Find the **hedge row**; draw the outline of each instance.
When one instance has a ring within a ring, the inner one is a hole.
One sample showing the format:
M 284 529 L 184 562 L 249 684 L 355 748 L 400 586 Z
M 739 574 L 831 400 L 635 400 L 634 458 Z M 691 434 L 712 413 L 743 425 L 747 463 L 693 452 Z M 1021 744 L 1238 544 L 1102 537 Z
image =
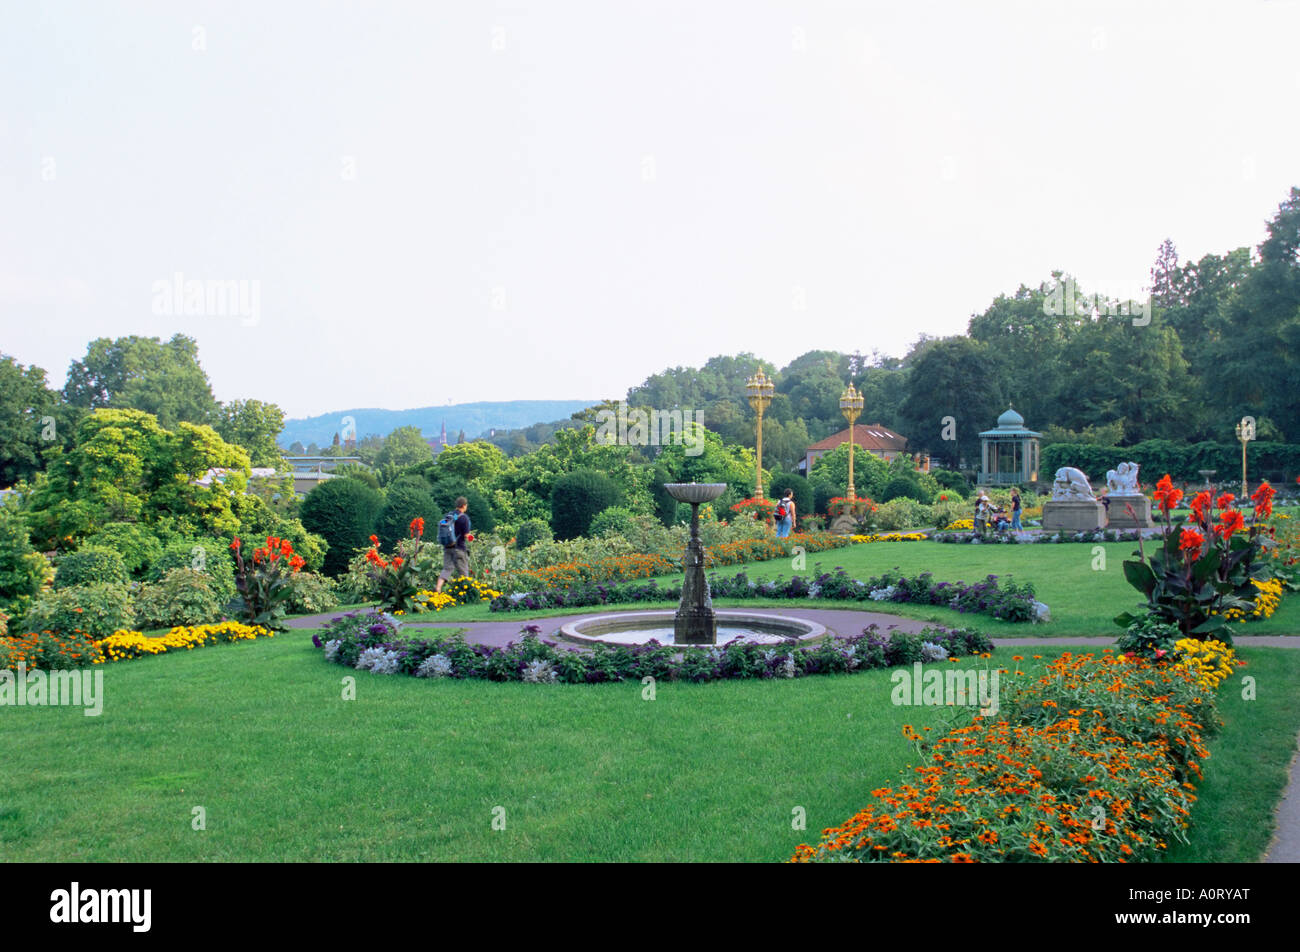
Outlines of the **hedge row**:
M 1077 444 L 1054 444 L 1044 447 L 1041 454 L 1040 480 L 1049 483 L 1060 467 L 1075 467 L 1086 473 L 1096 486 L 1104 481 L 1106 472 L 1117 467 L 1119 463 L 1130 461 L 1140 464 L 1142 480 L 1151 484 L 1167 472 L 1176 480 L 1187 482 L 1203 482 L 1200 470 L 1216 470 L 1219 482 L 1240 479 L 1241 447 L 1239 443 L 1214 443 L 1180 444 L 1165 440 L 1148 440 L 1129 447 L 1105 447 Z M 1252 442 L 1248 448 L 1248 469 L 1259 476 L 1277 479 L 1290 477 L 1300 471 L 1300 445 L 1274 442 Z

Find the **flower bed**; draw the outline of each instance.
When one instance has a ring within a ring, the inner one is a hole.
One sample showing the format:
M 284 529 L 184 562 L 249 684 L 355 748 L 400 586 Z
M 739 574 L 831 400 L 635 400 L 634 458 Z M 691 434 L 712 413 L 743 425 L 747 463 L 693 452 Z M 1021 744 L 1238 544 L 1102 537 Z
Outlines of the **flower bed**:
M 15 669 L 20 662 L 30 669 L 57 670 L 131 659 L 226 642 L 240 641 L 273 636 L 272 629 L 230 621 L 220 623 L 175 627 L 161 637 L 148 637 L 138 631 L 121 629 L 102 639 L 92 641 L 81 633 L 62 635 L 47 632 L 26 634 L 0 640 L 0 669 Z
M 925 541 L 928 537 L 926 533 L 919 532 L 901 533 L 886 533 L 863 535 L 850 535 L 850 542 L 854 544 L 865 544 L 879 542 Z
M 1203 738 L 1217 727 L 1213 690 L 1205 681 L 1199 665 L 1157 664 L 1107 653 L 1100 656 L 1063 654 L 1037 682 L 1013 687 L 1001 704 L 1003 719 L 979 718 L 928 745 L 909 725 L 902 729 L 928 763 L 914 768 L 918 781 L 872 790 L 873 802 L 845 823 L 825 830 L 818 846 L 799 845 L 792 861 L 972 862 L 977 861 L 1151 861 L 1174 839 L 1184 840 L 1200 764 L 1208 755 Z
M 991 652 L 989 639 L 971 630 L 933 627 L 916 634 L 886 633 L 871 625 L 859 637 L 828 639 L 814 646 L 776 647 L 739 642 L 707 647 L 594 645 L 584 650 L 568 650 L 540 638 L 537 625 L 524 626 L 521 639 L 502 648 L 468 644 L 462 635 L 404 636 L 398 619 L 374 612 L 336 617 L 313 642 L 330 662 L 379 674 L 403 674 L 435 679 L 443 677 L 536 683 L 596 683 L 652 679 L 700 682 L 752 678 L 793 678 L 807 675 L 855 672 L 911 663 L 928 656 L 936 659 Z
M 995 531 L 991 530 L 981 534 L 967 531 L 963 532 L 946 531 L 934 533 L 931 538 L 939 543 L 994 544 L 1055 544 L 1076 542 L 1085 543 L 1116 542 L 1136 542 L 1143 538 L 1141 529 L 1081 531 L 1072 533 L 1016 532 L 1009 530 Z M 1149 535 L 1153 530 L 1145 530 Z
M 101 654 L 93 663 L 101 663 L 126 660 L 224 643 L 254 640 L 260 637 L 274 637 L 274 631 L 263 626 L 227 621 L 213 624 L 174 628 L 161 637 L 148 637 L 137 631 L 120 631 L 94 644 Z
M 833 573 L 822 573 L 812 578 L 802 576 L 757 582 L 749 579 L 744 572 L 728 577 L 710 576 L 709 583 L 713 598 L 735 598 L 814 599 L 908 603 L 949 607 L 961 612 L 983 613 L 1007 621 L 1028 622 L 1038 617 L 1039 611 L 1031 583 L 1017 584 L 1010 577 L 1000 582 L 995 574 L 972 586 L 962 582 L 936 582 L 929 572 L 909 577 L 895 571 L 864 581 L 852 578 L 840 567 Z M 619 586 L 591 585 L 517 593 L 492 599 L 491 611 L 533 611 L 546 608 L 595 606 L 681 599 L 681 582 L 660 585 L 653 580 L 647 583 Z

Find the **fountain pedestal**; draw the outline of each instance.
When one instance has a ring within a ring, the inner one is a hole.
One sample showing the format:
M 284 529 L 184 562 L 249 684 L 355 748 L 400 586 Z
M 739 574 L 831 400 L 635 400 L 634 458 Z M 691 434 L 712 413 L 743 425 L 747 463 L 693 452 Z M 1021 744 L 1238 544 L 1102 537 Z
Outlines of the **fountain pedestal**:
M 683 558 L 684 580 L 681 600 L 674 618 L 674 639 L 677 644 L 714 645 L 717 641 L 717 624 L 707 580 L 704 573 L 705 552 L 699 534 L 699 505 L 717 498 L 726 489 L 726 484 L 683 483 L 679 484 L 665 484 L 666 491 L 679 501 L 689 503 L 692 507 L 690 538 Z

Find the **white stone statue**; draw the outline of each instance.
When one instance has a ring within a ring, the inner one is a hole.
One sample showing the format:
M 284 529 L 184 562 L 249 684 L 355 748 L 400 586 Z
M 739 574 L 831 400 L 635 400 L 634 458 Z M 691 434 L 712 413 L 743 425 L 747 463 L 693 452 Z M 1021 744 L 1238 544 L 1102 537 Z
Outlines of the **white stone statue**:
M 1081 470 L 1071 467 L 1062 467 L 1056 471 L 1051 500 L 1095 500 L 1088 478 Z
M 1107 483 L 1110 494 L 1117 496 L 1136 496 L 1141 494 L 1138 484 L 1138 476 L 1139 464 L 1132 462 L 1121 462 L 1116 469 L 1107 472 Z

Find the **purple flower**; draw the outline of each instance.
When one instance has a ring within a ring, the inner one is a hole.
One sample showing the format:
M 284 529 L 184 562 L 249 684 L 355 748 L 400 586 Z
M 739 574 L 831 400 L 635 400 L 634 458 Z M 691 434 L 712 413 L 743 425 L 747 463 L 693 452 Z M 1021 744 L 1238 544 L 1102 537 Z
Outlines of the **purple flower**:
M 323 646 L 318 634 L 313 634 L 312 638 L 312 642 L 315 647 L 319 649 L 323 647 Z

